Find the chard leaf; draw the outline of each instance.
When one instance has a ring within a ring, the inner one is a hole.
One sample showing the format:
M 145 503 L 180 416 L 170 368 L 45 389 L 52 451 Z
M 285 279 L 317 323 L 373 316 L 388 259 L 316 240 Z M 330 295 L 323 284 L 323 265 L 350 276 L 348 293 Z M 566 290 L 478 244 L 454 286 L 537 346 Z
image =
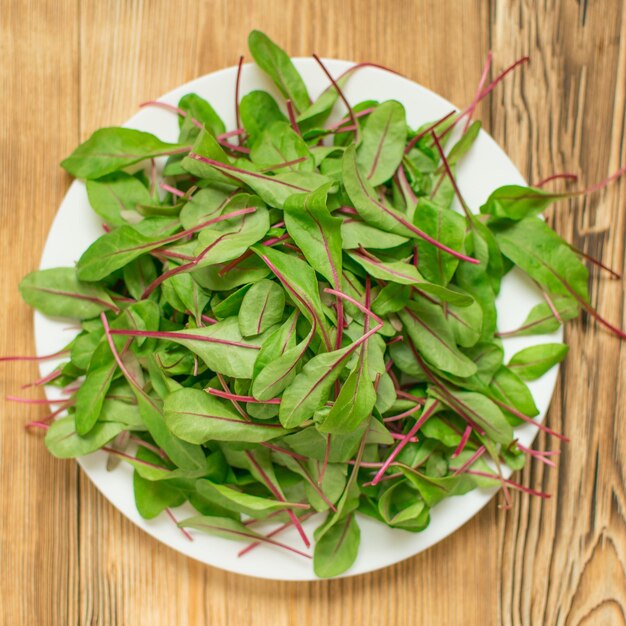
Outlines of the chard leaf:
M 483 394 L 470 391 L 459 391 L 447 388 L 445 393 L 438 387 L 430 388 L 430 393 L 457 413 L 465 415 L 486 432 L 486 433 L 494 442 L 509 445 L 513 438 L 513 429 L 501 411 L 495 403 Z
M 86 188 L 90 204 L 94 211 L 108 223 L 115 226 L 119 226 L 129 223 L 135 223 L 143 218 L 138 208 L 142 205 L 149 205 L 153 202 L 148 188 L 136 177 L 123 172 L 117 172 L 95 180 L 87 180 Z
M 294 428 L 313 416 L 314 412 L 322 406 L 327 401 L 332 386 L 339 376 L 348 358 L 354 350 L 351 346 L 334 351 L 318 354 L 308 361 L 302 370 L 285 390 L 283 394 L 279 412 L 279 419 L 285 428 Z
M 497 241 L 506 256 L 551 294 L 572 298 L 580 302 L 588 302 L 588 271 L 568 245 L 540 218 L 530 217 L 517 222 L 509 222 L 492 226 Z
M 268 74 L 284 97 L 292 101 L 297 112 L 305 111 L 310 105 L 310 98 L 304 82 L 288 55 L 266 35 L 260 31 L 254 30 L 249 34 L 248 43 L 251 54 L 259 67 Z
M 535 404 L 534 400 L 530 391 L 527 386 L 516 373 L 507 367 L 501 366 L 493 377 L 490 387 L 493 396 L 527 416 L 532 417 L 539 415 L 539 411 Z M 513 424 L 517 424 L 520 420 L 511 413 L 507 411 L 503 408 L 502 410 Z
M 143 255 L 163 245 L 163 238 L 141 233 L 138 229 L 128 225 L 123 225 L 104 235 L 91 244 L 82 255 L 77 264 L 77 275 L 80 280 L 93 282 L 101 280 Z M 175 223 L 168 229 L 170 233 L 177 229 Z M 159 219 L 157 223 L 162 226 L 163 222 Z
M 241 334 L 237 317 L 233 316 L 206 327 L 197 328 L 192 331 L 175 331 L 168 333 L 166 339 L 184 346 L 199 356 L 210 370 L 229 376 L 239 378 L 252 378 L 254 362 L 263 336 L 245 341 Z
M 197 94 L 193 93 L 187 93 L 179 100 L 178 107 L 200 123 L 213 134 L 217 135 L 225 132 L 226 130 L 224 123 L 209 102 L 208 102 Z M 179 117 L 179 126 L 183 126 L 184 119 Z M 198 130 L 197 131 L 187 138 L 193 139 L 193 134 L 197 134 Z
M 441 308 L 423 300 L 410 303 L 410 307 L 399 313 L 400 318 L 406 331 L 418 350 L 428 362 L 437 368 L 463 378 L 473 375 L 477 370 L 476 365 L 457 348 L 452 330 Z
M 267 232 L 270 226 L 268 212 L 260 198 L 246 194 L 238 194 L 231 199 L 223 210 L 225 214 L 254 207 L 254 212 L 248 213 L 216 223 L 200 231 L 196 253 L 201 258 L 198 267 L 227 262 L 237 258 L 246 252 L 250 246 L 261 240 Z
M 271 95 L 264 91 L 256 90 L 245 95 L 240 102 L 239 109 L 241 120 L 244 128 L 250 136 L 255 137 L 275 122 L 288 122 L 287 118 L 281 111 L 278 105 Z
M 257 137 L 250 150 L 250 160 L 265 171 L 270 170 L 273 166 L 300 159 L 300 161 L 284 168 L 279 168 L 283 171 L 294 171 L 313 172 L 315 168 L 314 160 L 304 140 L 291 127 L 287 121 L 276 121 L 264 129 Z
M 313 327 L 308 336 L 296 345 L 290 347 L 286 342 L 281 345 L 281 351 L 276 352 L 272 361 L 266 363 L 255 376 L 252 387 L 252 395 L 259 400 L 268 400 L 276 396 L 287 388 L 293 381 L 297 372 L 297 366 L 310 344 L 313 334 Z M 274 346 L 270 344 L 267 348 L 267 352 L 261 351 L 258 356 L 266 362 Z
M 370 184 L 375 187 L 385 182 L 391 178 L 399 166 L 403 156 L 407 132 L 405 108 L 397 101 L 390 100 L 380 104 L 368 118 L 363 130 L 362 137 L 357 153 L 357 164 L 362 174 L 368 179 Z
M 327 194 L 329 186 L 324 186 L 309 194 L 293 194 L 286 202 L 284 208 L 284 217 L 287 230 L 296 244 L 302 251 L 310 265 L 327 280 L 336 289 L 340 289 L 340 278 L 342 270 L 342 245 L 340 229 L 340 220 L 331 216 L 327 208 Z
M 95 317 L 102 311 L 116 309 L 115 305 L 108 294 L 101 286 L 88 284 L 79 280 L 76 270 L 72 268 L 54 268 L 32 272 L 24 277 L 19 286 L 21 295 L 26 303 L 47 315 L 58 317 L 67 317 L 77 319 L 86 319 Z
M 233 409 L 232 405 L 201 390 L 185 388 L 174 392 L 167 396 L 164 405 L 165 420 L 169 429 L 179 438 L 191 443 L 202 444 L 211 441 L 236 441 L 254 443 L 262 442 L 285 435 L 286 431 L 278 425 L 245 421 L 240 414 Z
M 480 213 L 492 215 L 497 218 L 518 221 L 530 217 L 536 216 L 543 212 L 548 206 L 561 196 L 546 192 L 536 188 L 513 185 L 509 185 L 497 188 L 480 208 Z
M 88 140 L 75 149 L 71 155 L 62 161 L 61 165 L 72 175 L 79 178 L 96 179 L 146 159 L 152 158 L 170 153 L 186 151 L 187 147 L 176 144 L 166 143 L 149 133 L 128 128 L 116 127 L 97 129 Z
M 341 235 L 343 248 L 348 250 L 362 247 L 367 249 L 371 248 L 380 249 L 394 248 L 407 242 L 409 238 L 384 231 L 360 221 L 352 220 L 345 220 L 341 222 Z
M 242 302 L 238 317 L 240 331 L 243 337 L 255 336 L 260 334 L 281 321 L 285 304 L 284 290 L 275 282 L 263 279 L 252 286 L 246 293 Z
M 556 331 L 561 325 L 549 305 L 545 302 L 541 302 L 533 307 L 523 323 L 518 329 L 504 333 L 503 336 L 520 336 L 544 334 L 550 333 Z M 563 321 L 567 321 L 577 317 L 580 310 L 578 304 L 569 297 L 552 297 L 553 304 Z
M 376 391 L 368 373 L 367 356 L 367 351 L 362 348 L 356 364 L 343 385 L 339 394 L 329 413 L 318 426 L 318 431 L 334 434 L 340 434 L 352 432 L 362 423 L 369 418 L 376 402 Z
M 381 280 L 388 281 L 403 285 L 412 285 L 445 301 L 462 305 L 467 305 L 473 302 L 472 298 L 460 291 L 454 291 L 442 286 L 431 283 L 424 279 L 414 265 L 399 261 L 392 261 L 384 262 L 371 255 L 365 255 L 361 253 L 348 252 L 349 256 L 366 270 L 371 275 Z
M 350 568 L 356 559 L 360 542 L 360 530 L 354 514 L 351 513 L 336 523 L 316 542 L 313 562 L 315 574 L 321 578 L 326 578 L 336 576 L 344 572 Z
M 127 428 L 125 424 L 113 422 L 104 422 L 98 423 L 84 436 L 80 436 L 76 431 L 73 416 L 67 416 L 56 420 L 52 423 L 45 436 L 45 444 L 51 454 L 58 458 L 74 458 L 87 455 L 103 447 Z
M 317 280 L 314 271 L 307 263 L 296 257 L 291 256 L 268 247 L 253 246 L 252 250 L 258 255 L 280 281 L 294 303 L 313 326 L 326 346 L 331 347 L 329 331 L 325 320 L 326 314 L 319 295 Z
M 561 362 L 565 357 L 569 349 L 567 345 L 558 343 L 547 343 L 526 348 L 516 353 L 510 360 L 508 366 L 514 373 L 524 380 L 529 381 L 539 378 L 555 365 Z

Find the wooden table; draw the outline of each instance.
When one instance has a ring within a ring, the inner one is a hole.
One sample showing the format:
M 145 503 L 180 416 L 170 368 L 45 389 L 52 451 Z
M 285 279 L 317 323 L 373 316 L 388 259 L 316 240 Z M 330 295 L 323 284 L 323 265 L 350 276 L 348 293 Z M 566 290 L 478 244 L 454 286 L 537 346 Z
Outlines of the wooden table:
M 0 84 L 2 88 L 0 230 L 2 325 L 0 354 L 32 354 L 32 315 L 16 294 L 19 277 L 37 266 L 50 223 L 71 180 L 56 164 L 98 126 L 120 124 L 143 102 L 195 77 L 237 62 L 250 28 L 263 28 L 292 54 L 375 61 L 393 67 L 458 104 L 471 101 L 488 50 L 493 49 L 496 71 L 528 53 L 531 64 L 505 81 L 479 110 L 485 125 L 531 182 L 558 172 L 579 172 L 581 186 L 600 180 L 626 162 L 626 7 L 621 0 L 521 2 L 498 0 L 332 0 L 232 0 L 193 2 L 154 0 L 6 0 L 2 3 Z M 548 419 L 551 426 L 570 435 L 555 471 L 534 463 L 520 475 L 523 483 L 553 493 L 550 501 L 515 496 L 512 511 L 499 510 L 499 497 L 456 534 L 421 555 L 377 573 L 341 580 L 302 584 L 268 582 L 229 574 L 182 557 L 137 529 L 95 491 L 73 462 L 56 461 L 45 452 L 40 436 L 23 432 L 24 422 L 45 413 L 37 408 L 2 403 L 0 427 L 0 613 L 3 625 L 278 625 L 575 625 L 626 625 L 625 345 L 585 317 L 569 325 L 565 334 L 572 349 L 563 367 Z M 552 225 L 572 243 L 621 271 L 625 268 L 626 181 L 601 193 L 558 203 L 548 215 Z M 625 326 L 622 285 L 592 271 L 591 298 L 606 317 Z M 33 363 L 2 364 L 2 397 L 37 375 Z M 540 447 L 555 445 L 539 437 Z

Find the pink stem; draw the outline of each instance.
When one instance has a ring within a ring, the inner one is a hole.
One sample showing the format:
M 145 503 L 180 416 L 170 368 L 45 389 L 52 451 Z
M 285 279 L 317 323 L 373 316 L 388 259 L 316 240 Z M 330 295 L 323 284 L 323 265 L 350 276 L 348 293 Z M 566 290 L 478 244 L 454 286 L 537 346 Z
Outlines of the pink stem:
M 47 354 L 44 356 L 6 356 L 0 357 L 0 363 L 4 361 L 46 361 L 50 359 L 55 359 L 65 354 L 69 354 L 70 351 L 66 348 L 62 348 L 64 349 L 59 351 L 52 354 Z
M 517 447 L 523 452 L 528 454 L 532 457 L 552 467 L 556 467 L 556 463 L 547 458 L 545 458 L 544 453 L 534 450 L 525 447 L 518 443 L 517 442 Z
M 415 144 L 425 136 L 430 133 L 441 124 L 457 112 L 453 110 L 426 128 L 410 140 L 405 148 L 404 153 L 408 154 Z
M 291 99 L 287 99 L 286 104 L 288 115 L 292 129 L 301 137 L 301 132 L 297 122 L 296 117 L 295 110 Z
M 179 529 L 182 533 L 189 541 L 193 541 L 193 537 L 191 535 L 185 528 L 178 526 L 178 522 L 175 517 L 170 508 L 166 508 L 165 511 L 169 517 Z
M 139 104 L 140 109 L 148 106 L 152 106 L 164 109 L 177 114 L 182 117 L 189 117 L 193 124 L 200 129 L 203 129 L 203 124 L 193 117 L 189 116 L 187 112 L 180 108 L 163 102 L 155 101 L 147 101 Z
M 453 475 L 456 476 L 466 471 L 474 462 L 478 460 L 486 450 L 485 446 L 481 445 L 469 459 L 459 468 L 455 471 Z
M 292 520 L 286 522 L 280 526 L 269 533 L 265 535 L 265 538 L 271 538 L 277 535 L 293 525 Z M 257 541 L 252 543 L 251 543 L 240 551 L 237 556 L 241 557 L 248 553 L 260 545 L 262 545 L 262 541 Z M 305 514 L 300 517 L 300 521 L 304 521 L 315 514 L 310 512 Z
M 435 400 L 431 406 L 426 410 L 422 414 L 410 430 L 404 435 L 403 439 L 387 458 L 378 472 L 372 481 L 372 485 L 376 485 L 381 479 L 390 465 L 410 440 L 418 431 L 426 421 L 435 411 L 439 405 L 439 401 Z
M 175 196 L 184 198 L 185 197 L 185 193 L 170 185 L 164 182 L 160 182 L 159 186 L 164 190 L 170 193 Z
M 486 472 L 471 470 L 465 470 L 467 474 L 485 477 L 494 479 L 514 488 L 530 495 L 534 495 L 548 500 L 552 495 L 538 491 L 497 475 Z
M 245 402 L 261 404 L 271 404 L 278 405 L 282 402 L 280 398 L 275 398 L 267 400 L 258 400 L 252 396 L 235 394 L 209 387 L 204 390 L 210 394 L 218 397 L 241 402 Z
M 160 339 L 189 340 L 200 341 L 250 349 L 260 350 L 261 346 L 234 341 L 200 335 L 170 331 L 145 331 L 126 329 L 113 329 L 109 331 L 111 335 L 132 336 L 155 338 Z
M 471 425 L 467 425 L 459 443 L 459 444 L 454 452 L 451 456 L 451 458 L 455 458 L 459 456 L 464 449 L 471 435 L 473 429 L 472 429 Z
M 272 482 L 263 469 L 258 463 L 251 452 L 246 451 L 245 454 L 259 473 L 268 488 L 276 498 L 276 499 L 285 503 L 285 499 L 277 487 Z M 310 542 L 300 522 L 295 514 L 292 510 L 288 509 L 286 511 L 301 537 L 306 547 L 310 547 Z
M 235 86 L 235 112 L 236 124 L 237 128 L 241 127 L 240 119 L 239 102 L 240 87 L 242 68 L 244 57 L 245 56 L 241 55 L 238 62 L 237 72 Z M 239 143 L 241 143 L 240 136 L 238 136 Z
M 467 118 L 463 132 L 464 133 L 468 131 L 472 116 L 477 106 L 491 66 L 493 55 L 491 50 L 489 50 L 486 61 L 479 83 L 477 91 L 473 100 L 470 104 L 468 108 Z
M 411 415 L 416 412 L 421 408 L 422 404 L 420 403 L 413 407 L 399 414 L 382 419 L 386 423 L 397 421 L 401 420 Z
M 491 398 L 493 402 L 494 402 L 507 411 L 526 422 L 535 426 L 541 430 L 563 441 L 567 442 L 571 441 L 567 437 L 549 428 L 542 423 L 536 421 L 532 418 L 524 414 L 496 398 Z
M 540 188 L 549 182 L 559 179 L 563 179 L 570 180 L 574 181 L 574 182 L 578 180 L 578 176 L 573 173 L 558 173 L 560 174 L 555 174 L 548 177 L 531 186 L 536 188 Z
M 25 389 L 34 386 L 44 385 L 54 380 L 63 374 L 62 373 L 61 370 L 55 369 L 51 373 L 36 380 L 30 383 L 21 386 L 22 389 Z
M 353 110 L 343 92 L 335 80 L 317 55 L 313 53 L 313 57 L 331 82 L 347 109 L 351 120 L 355 128 L 355 143 L 359 144 L 359 133 L 358 124 Z

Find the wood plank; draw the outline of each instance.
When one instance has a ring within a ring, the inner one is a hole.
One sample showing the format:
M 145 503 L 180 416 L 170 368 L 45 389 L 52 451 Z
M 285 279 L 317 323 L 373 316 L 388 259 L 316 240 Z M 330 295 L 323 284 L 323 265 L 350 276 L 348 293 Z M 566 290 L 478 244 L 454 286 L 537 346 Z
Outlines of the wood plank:
M 3 92 L 3 109 L 0 121 L 0 146 L 2 169 L 0 200 L 0 265 L 2 272 L 0 295 L 4 304 L 0 332 L 2 354 L 33 354 L 32 313 L 17 295 L 17 286 L 23 275 L 37 267 L 50 224 L 70 179 L 57 165 L 78 139 L 78 7 L 76 2 L 48 3 L 15 0 L 3 3 L 0 24 L 0 80 Z M 7 403 L 3 397 L 9 393 L 32 397 L 39 395 L 29 391 L 19 392 L 20 385 L 37 377 L 36 366 L 28 363 L 2 364 L 0 412 L 0 575 L 2 590 L 0 604 L 0 622 L 4 624 L 76 623 L 78 546 L 77 541 L 77 471 L 75 466 L 55 460 L 44 451 L 39 434 L 25 434 L 24 423 L 45 415 L 45 409 Z M 58 39 L 59 30 L 64 30 L 65 37 Z
M 625 478 L 623 460 L 626 454 L 624 386 L 625 345 L 586 318 L 567 325 L 565 341 L 571 345 L 549 415 L 550 426 L 570 435 L 572 442 L 563 446 L 558 472 L 533 465 L 522 473 L 523 482 L 554 494 L 554 499 L 546 503 L 517 496 L 509 515 L 498 516 L 499 623 L 506 625 L 539 624 L 626 624 L 626 527 L 624 523 Z M 557 172 L 574 172 L 582 177 L 578 189 L 601 180 L 626 162 L 624 93 L 626 88 L 626 12 L 623 3 L 584 3 L 550 2 L 546 11 L 537 11 L 533 3 L 520 3 L 516 11 L 509 2 L 495 1 L 492 8 L 492 45 L 501 66 L 527 53 L 532 63 L 494 97 L 491 116 L 493 134 L 533 182 Z M 559 202 L 547 215 L 558 232 L 577 246 L 623 273 L 624 255 L 626 185 L 622 183 L 592 196 Z M 590 288 L 593 303 L 610 321 L 624 327 L 624 294 L 619 284 L 592 270 Z M 542 437 L 539 446 L 554 447 L 555 443 Z M 555 190 L 566 187 L 561 183 L 554 183 Z

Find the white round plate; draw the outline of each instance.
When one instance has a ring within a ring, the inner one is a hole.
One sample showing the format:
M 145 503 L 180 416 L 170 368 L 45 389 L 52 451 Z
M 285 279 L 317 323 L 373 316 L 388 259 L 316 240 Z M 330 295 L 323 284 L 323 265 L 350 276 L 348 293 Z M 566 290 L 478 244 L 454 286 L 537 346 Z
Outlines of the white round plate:
M 106 453 L 98 452 L 78 460 L 83 469 L 102 494 L 127 517 L 159 541 L 188 556 L 213 566 L 245 575 L 282 580 L 315 580 L 311 561 L 283 550 L 262 546 L 239 558 L 237 554 L 243 544 L 194 532 L 193 543 L 189 541 L 165 514 L 149 522 L 140 517 L 134 504 L 131 467 L 123 463 L 110 473 L 106 471 Z M 417 534 L 390 528 L 369 518 L 360 517 L 361 545 L 356 562 L 345 575 L 357 575 L 391 565 L 427 549 L 460 527 L 490 501 L 497 489 L 474 491 L 463 496 L 450 498 L 433 508 L 429 528 Z M 456 107 L 438 95 L 412 81 L 380 69 L 365 67 L 349 78 L 345 93 L 352 104 L 367 99 L 396 99 L 405 106 L 409 125 L 414 128 L 443 116 Z M 90 208 L 83 182 L 77 181 L 70 186 L 53 223 L 43 253 L 40 268 L 72 266 L 89 244 L 103 233 L 101 221 Z M 467 204 L 476 210 L 496 187 L 506 184 L 525 184 L 524 179 L 503 151 L 487 133 L 481 132 L 473 148 L 458 167 L 457 179 Z M 234 100 L 236 68 L 232 67 L 202 77 L 179 87 L 162 97 L 161 101 L 175 105 L 185 93 L 195 92 L 209 101 L 230 129 L 235 127 Z M 521 273 L 514 271 L 505 277 L 497 303 L 500 329 L 507 330 L 519 327 L 532 306 L 541 301 L 541 295 Z M 67 320 L 52 319 L 35 313 L 35 336 L 38 355 L 50 354 L 62 348 L 77 331 L 67 329 Z M 150 106 L 138 112 L 124 125 L 153 133 L 166 141 L 176 142 L 178 131 L 176 115 Z M 293 60 L 314 98 L 328 86 L 328 80 L 313 59 L 300 58 Z M 529 385 L 543 420 L 555 386 L 557 367 Z M 267 77 L 253 64 L 242 67 L 241 95 L 257 88 L 267 90 L 280 101 L 279 95 Z M 525 347 L 538 343 L 562 340 L 561 331 L 550 335 L 514 338 L 505 341 L 506 357 Z M 526 424 L 516 432 L 520 441 L 528 447 L 532 442 L 538 429 Z M 325 60 L 328 69 L 336 77 L 354 64 L 346 61 Z M 281 539 L 294 546 L 303 547 L 294 530 L 281 534 Z M 195 512 L 186 504 L 173 512 L 179 520 Z M 304 524 L 310 535 L 322 518 L 316 516 Z M 48 360 L 41 365 L 42 374 L 49 373 L 56 364 Z M 55 398 L 56 389 L 48 388 L 48 398 Z M 338 105 L 334 120 L 344 114 Z

